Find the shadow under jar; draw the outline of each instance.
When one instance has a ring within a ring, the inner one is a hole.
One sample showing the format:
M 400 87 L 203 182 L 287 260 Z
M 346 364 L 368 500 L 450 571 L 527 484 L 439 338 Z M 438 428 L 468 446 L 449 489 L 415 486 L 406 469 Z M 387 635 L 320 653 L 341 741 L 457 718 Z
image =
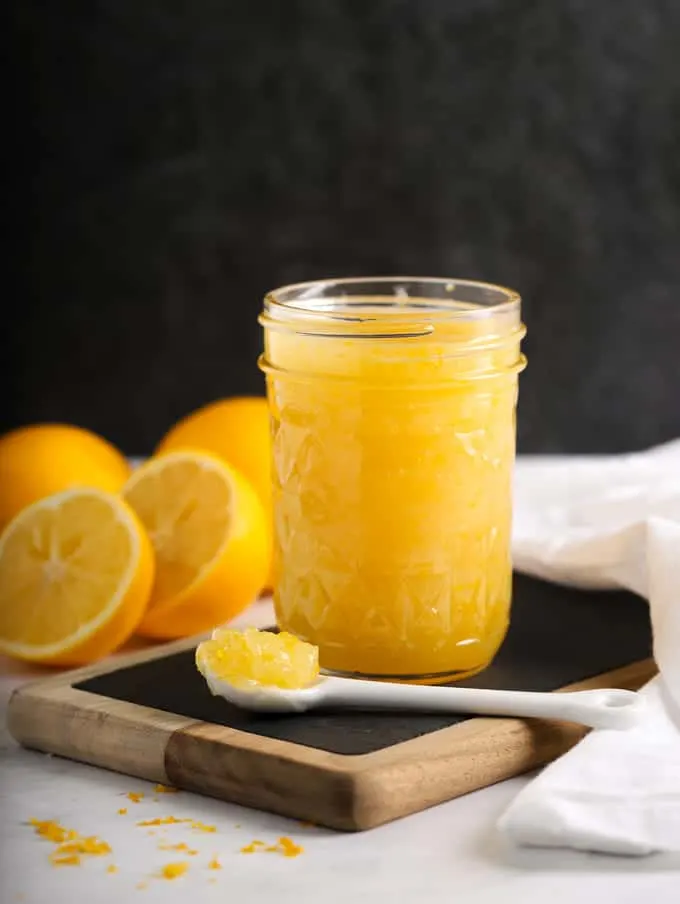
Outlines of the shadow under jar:
M 490 664 L 507 631 L 511 599 L 511 498 L 518 374 L 526 363 L 519 346 L 525 331 L 520 318 L 520 296 L 502 287 L 461 280 L 373 278 L 314 282 L 285 287 L 268 293 L 260 321 L 265 329 L 265 351 L 259 363 L 266 374 L 273 435 L 275 602 L 278 626 L 318 646 L 322 669 L 338 674 L 407 681 L 445 682 L 473 674 Z

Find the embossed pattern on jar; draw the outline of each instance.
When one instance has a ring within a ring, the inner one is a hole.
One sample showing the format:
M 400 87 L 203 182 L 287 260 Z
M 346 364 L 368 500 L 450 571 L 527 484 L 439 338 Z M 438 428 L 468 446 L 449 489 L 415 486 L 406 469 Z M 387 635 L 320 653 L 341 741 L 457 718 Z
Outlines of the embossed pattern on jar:
M 518 349 L 522 333 L 517 304 L 513 317 L 457 318 L 412 297 L 396 312 L 408 335 L 355 334 L 345 323 L 330 336 L 305 319 L 304 311 L 284 330 L 265 316 L 266 348 L 264 359 L 272 417 L 276 568 L 275 606 L 280 626 L 319 646 L 321 667 L 336 672 L 416 680 L 441 680 L 478 671 L 492 659 L 507 630 L 511 591 L 510 533 L 512 468 L 514 459 L 517 371 L 524 365 Z M 375 292 L 361 303 L 362 317 L 379 325 L 395 313 Z M 345 301 L 338 305 L 342 315 L 349 309 Z

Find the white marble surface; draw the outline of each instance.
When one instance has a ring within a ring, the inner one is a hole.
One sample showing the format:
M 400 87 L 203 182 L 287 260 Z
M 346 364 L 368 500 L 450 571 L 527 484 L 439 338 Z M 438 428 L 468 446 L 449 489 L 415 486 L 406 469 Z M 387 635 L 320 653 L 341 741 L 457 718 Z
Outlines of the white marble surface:
M 649 857 L 643 861 L 535 851 L 517 853 L 503 848 L 494 832 L 494 821 L 526 779 L 509 781 L 367 833 L 342 834 L 185 793 L 158 796 L 151 785 L 135 779 L 18 748 L 4 726 L 6 704 L 13 688 L 36 674 L 23 666 L 0 659 L 0 903 L 5 904 L 78 904 L 82 902 L 186 902 L 189 895 L 205 903 L 230 901 L 236 904 L 277 904 L 371 902 L 473 902 L 477 904 L 596 902 L 600 904 L 637 904 L 644 900 L 670 904 L 680 901 L 680 862 Z M 88 858 L 81 867 L 52 867 L 48 859 L 53 845 L 36 837 L 28 819 L 53 819 L 86 835 L 95 834 L 110 844 L 112 856 Z M 272 853 L 243 855 L 239 848 L 256 838 L 271 842 L 287 834 L 306 849 L 300 857 L 288 859 Z M 135 822 L 166 815 L 185 816 L 216 826 L 216 833 L 198 833 L 184 824 L 165 827 L 152 836 Z M 190 870 L 182 877 L 171 881 L 156 877 L 164 863 L 188 861 Z M 243 620 L 261 625 L 271 618 L 267 604 L 260 604 Z M 185 842 L 199 852 L 193 856 L 159 849 L 159 844 Z M 145 794 L 138 804 L 125 799 L 129 791 Z M 210 871 L 207 864 L 217 854 L 222 870 Z M 111 862 L 118 868 L 115 874 L 105 872 Z M 116 811 L 127 806 L 125 816 Z

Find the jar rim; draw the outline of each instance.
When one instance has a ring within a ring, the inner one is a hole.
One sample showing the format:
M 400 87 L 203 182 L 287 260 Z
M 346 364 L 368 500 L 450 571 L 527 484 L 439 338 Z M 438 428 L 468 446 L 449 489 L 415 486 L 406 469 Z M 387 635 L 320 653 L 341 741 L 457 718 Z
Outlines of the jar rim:
M 265 354 L 258 363 L 265 372 L 286 371 L 287 376 L 294 376 L 289 363 L 282 369 L 276 354 L 278 334 L 290 333 L 302 337 L 381 342 L 374 347 L 374 354 L 393 364 L 402 353 L 410 360 L 411 354 L 406 347 L 413 342 L 425 341 L 433 361 L 457 358 L 477 359 L 487 353 L 516 349 L 516 356 L 507 367 L 515 373 L 524 368 L 524 358 L 519 352 L 519 344 L 527 331 L 520 317 L 520 295 L 512 290 L 492 284 L 469 280 L 449 280 L 438 278 L 359 277 L 347 279 L 309 281 L 282 287 L 267 294 L 259 321 L 265 329 Z M 400 293 L 408 288 L 414 291 L 412 295 Z M 351 291 L 346 295 L 341 294 L 347 286 Z M 387 287 L 395 294 L 387 294 Z
M 286 323 L 291 327 L 303 320 L 314 332 L 335 331 L 339 326 L 352 332 L 376 331 L 383 336 L 408 338 L 429 335 L 437 322 L 476 321 L 501 317 L 518 318 L 521 298 L 517 292 L 506 287 L 482 281 L 440 277 L 414 277 L 380 276 L 324 279 L 288 284 L 266 293 L 260 323 L 271 328 L 277 324 L 282 328 Z

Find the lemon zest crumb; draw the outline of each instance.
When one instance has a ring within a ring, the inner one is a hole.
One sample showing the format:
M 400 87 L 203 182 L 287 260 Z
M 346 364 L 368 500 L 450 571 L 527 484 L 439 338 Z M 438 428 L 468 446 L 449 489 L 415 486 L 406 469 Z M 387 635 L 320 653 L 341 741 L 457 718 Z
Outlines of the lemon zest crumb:
M 298 845 L 290 838 L 286 836 L 279 837 L 279 844 L 281 851 L 285 857 L 296 857 L 303 853 L 304 849 L 302 846 Z
M 250 844 L 246 845 L 240 849 L 240 852 L 244 854 L 249 854 L 257 852 L 261 848 L 265 847 L 265 842 L 255 839 Z
M 50 861 L 56 866 L 80 864 L 82 855 L 93 855 L 98 856 L 110 854 L 111 850 L 109 844 L 94 836 L 82 836 L 74 830 L 66 828 L 55 821 L 30 819 L 30 823 L 34 828 L 36 834 L 54 844 L 55 848 L 50 856 Z
M 137 822 L 137 826 L 145 827 L 152 826 L 159 826 L 186 823 L 193 823 L 194 821 L 190 818 L 177 818 L 173 816 L 169 816 L 167 817 L 160 817 Z
M 296 843 L 290 838 L 286 836 L 281 836 L 276 844 L 269 844 L 257 839 L 241 848 L 240 852 L 246 854 L 250 854 L 258 852 L 279 853 L 286 857 L 296 857 L 304 852 L 304 848 Z
M 169 844 L 159 843 L 158 847 L 161 850 L 172 850 L 177 851 L 184 852 L 191 856 L 194 856 L 198 854 L 198 851 L 189 847 L 186 843 L 182 842 L 174 844 Z
M 164 879 L 173 880 L 185 874 L 189 868 L 187 863 L 180 862 L 166 864 L 161 871 L 161 875 Z
M 55 843 L 60 843 L 66 840 L 73 840 L 77 835 L 73 830 L 68 830 L 55 821 L 49 820 L 42 821 L 30 818 L 29 822 L 35 829 L 37 835 Z
M 205 824 L 199 821 L 191 821 L 191 828 L 196 830 L 205 832 L 209 833 L 213 833 L 217 831 L 216 826 L 214 825 Z

